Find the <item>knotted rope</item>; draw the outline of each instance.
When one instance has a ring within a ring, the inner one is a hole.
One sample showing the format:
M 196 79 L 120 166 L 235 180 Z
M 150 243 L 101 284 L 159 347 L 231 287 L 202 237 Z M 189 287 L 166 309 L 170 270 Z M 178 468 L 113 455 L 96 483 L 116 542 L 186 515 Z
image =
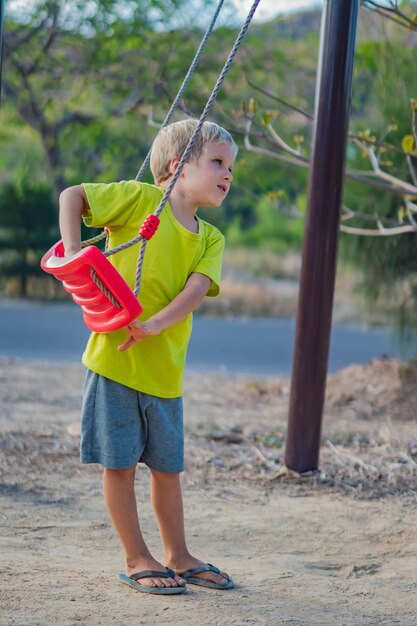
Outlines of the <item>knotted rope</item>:
M 159 204 L 153 215 L 157 218 L 161 213 L 184 167 L 190 156 L 202 127 L 210 112 L 216 100 L 218 93 L 233 62 L 237 52 L 248 29 L 256 10 L 260 0 L 254 0 L 254 1 L 245 21 L 238 35 L 209 98 L 202 113 L 195 129 L 183 154 L 176 171 L 163 195 Z M 139 295 L 144 257 L 148 238 L 140 233 L 137 237 L 114 248 L 105 252 L 105 256 L 109 256 L 136 244 L 142 241 L 138 260 L 137 271 L 134 292 L 135 296 Z
M 225 0 L 220 0 L 211 21 L 199 46 L 192 62 L 176 96 L 169 110 L 161 127 L 161 129 L 165 128 L 170 122 L 175 112 L 196 68 L 222 8 Z M 103 284 L 94 269 L 91 269 L 90 273 L 93 280 L 114 306 L 121 308 L 120 304 Z M 82 242 L 82 247 L 95 244 L 106 237 L 105 253 L 108 252 L 108 232 L 105 228 L 102 232 L 95 236 Z M 135 178 L 138 181 L 142 180 L 148 168 L 151 154 L 151 150 L 149 150 Z M 129 245 L 134 245 L 134 244 L 128 241 Z M 111 254 L 118 250 L 114 249 Z M 134 294 L 137 296 L 139 292 L 138 288 L 138 292 Z
M 165 128 L 170 122 L 174 113 L 175 112 L 186 89 L 196 68 L 209 37 L 213 29 L 218 16 L 222 8 L 224 0 L 220 0 L 214 15 L 201 42 L 182 84 L 161 127 L 161 129 Z M 142 180 L 143 176 L 147 169 L 150 162 L 151 150 L 149 150 L 145 159 L 135 179 L 138 181 Z
M 208 41 L 218 17 L 224 3 L 224 0 L 220 0 L 216 10 L 208 27 L 191 64 L 176 96 L 169 110 L 161 127 L 161 129 L 165 128 L 171 120 L 175 112 L 196 68 Z M 148 168 L 151 154 L 151 150 L 149 150 L 135 178 L 138 181 L 142 180 Z M 108 236 L 107 232 L 104 230 L 96 236 L 82 242 L 82 247 L 94 244 Z

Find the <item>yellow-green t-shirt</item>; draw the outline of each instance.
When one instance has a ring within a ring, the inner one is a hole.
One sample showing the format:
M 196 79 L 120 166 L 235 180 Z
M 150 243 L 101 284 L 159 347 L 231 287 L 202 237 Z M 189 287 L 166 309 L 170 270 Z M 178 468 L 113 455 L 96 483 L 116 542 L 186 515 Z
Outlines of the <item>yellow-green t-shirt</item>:
M 168 305 L 183 289 L 191 273 L 196 272 L 208 276 L 212 281 L 207 295 L 216 296 L 219 292 L 224 236 L 214 227 L 198 217 L 198 233 L 191 232 L 178 221 L 167 202 L 160 216 L 161 221 L 157 232 L 147 244 L 144 259 L 139 297 L 143 310 L 139 320 L 144 321 Z M 91 370 L 115 381 L 142 392 L 161 397 L 170 398 L 182 395 L 184 368 L 187 348 L 192 328 L 192 313 L 182 321 L 155 336 L 149 337 L 121 353 L 116 348 L 128 338 L 126 330 L 122 329 L 109 333 L 92 333 L 82 359 L 83 364 Z M 134 180 L 108 184 L 83 184 L 90 208 L 83 216 L 85 224 L 89 226 L 109 228 L 109 247 L 113 248 L 136 237 L 145 218 L 155 211 L 162 197 L 164 189 Z M 135 245 L 112 255 L 108 258 L 133 290 L 140 244 Z

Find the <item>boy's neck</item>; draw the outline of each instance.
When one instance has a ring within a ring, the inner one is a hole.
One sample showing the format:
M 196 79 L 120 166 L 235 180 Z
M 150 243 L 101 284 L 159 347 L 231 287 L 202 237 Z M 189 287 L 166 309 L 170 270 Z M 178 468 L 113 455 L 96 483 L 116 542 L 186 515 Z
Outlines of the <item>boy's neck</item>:
M 187 202 L 187 198 L 177 189 L 174 188 L 171 193 L 168 201 L 172 211 L 177 220 L 188 230 L 194 233 L 198 233 L 198 223 L 196 217 L 196 215 L 198 208 L 189 202 Z

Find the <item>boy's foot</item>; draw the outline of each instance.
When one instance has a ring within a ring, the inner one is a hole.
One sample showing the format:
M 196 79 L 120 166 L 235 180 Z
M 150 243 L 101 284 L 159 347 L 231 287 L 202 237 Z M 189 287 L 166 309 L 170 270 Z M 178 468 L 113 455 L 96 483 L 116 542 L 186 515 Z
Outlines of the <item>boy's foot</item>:
M 227 573 L 210 564 L 206 563 L 197 559 L 191 558 L 184 563 L 186 564 L 181 563 L 180 566 L 175 565 L 175 573 L 188 583 L 218 589 L 230 589 L 234 587 L 234 582 Z
M 159 595 L 163 595 L 180 594 L 186 591 L 185 585 L 165 586 L 156 586 L 154 587 L 142 585 L 140 580 L 156 578 L 156 580 L 166 580 L 170 579 L 175 580 L 176 576 L 174 572 L 168 568 L 164 572 L 148 570 L 137 572 L 129 576 L 123 573 L 119 573 L 118 579 L 121 583 L 126 584 L 133 588 L 137 591 Z
M 126 570 L 126 576 L 129 578 L 137 573 L 141 573 L 140 582 L 137 583 L 142 587 L 155 588 L 170 588 L 183 587 L 186 585 L 186 581 L 169 569 L 165 567 L 154 559 L 151 558 L 138 561 L 133 567 L 128 567 Z M 148 571 L 152 574 L 143 578 L 142 574 Z M 161 572 L 162 577 L 157 577 L 157 572 Z M 167 571 L 173 575 L 167 577 Z

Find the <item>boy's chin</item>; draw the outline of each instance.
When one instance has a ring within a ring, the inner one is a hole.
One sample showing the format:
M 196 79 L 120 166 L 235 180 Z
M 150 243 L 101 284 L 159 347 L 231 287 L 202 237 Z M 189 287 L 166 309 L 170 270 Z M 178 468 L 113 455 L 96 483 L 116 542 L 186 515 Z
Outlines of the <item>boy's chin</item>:
M 210 201 L 207 203 L 202 206 L 205 206 L 211 208 L 216 208 L 220 207 L 223 201 L 223 199 L 218 199 L 220 200 L 216 200 Z

